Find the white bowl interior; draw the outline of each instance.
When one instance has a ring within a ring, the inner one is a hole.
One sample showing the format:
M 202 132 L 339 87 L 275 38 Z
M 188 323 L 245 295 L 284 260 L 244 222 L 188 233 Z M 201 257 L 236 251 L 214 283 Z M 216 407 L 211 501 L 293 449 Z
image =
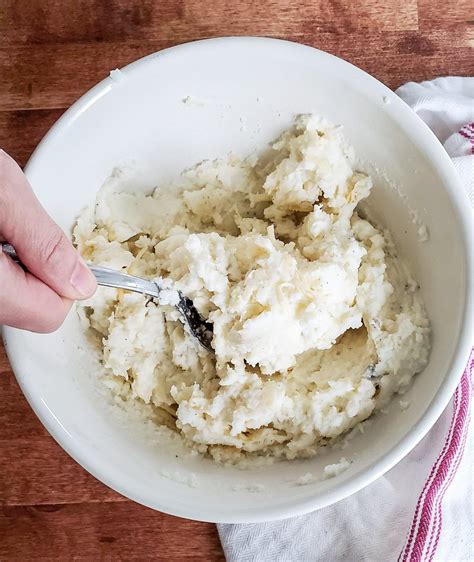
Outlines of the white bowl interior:
M 150 429 L 144 432 L 137 421 L 128 424 L 121 413 L 104 405 L 94 379 L 96 365 L 84 348 L 84 339 L 74 312 L 59 332 L 45 336 L 5 329 L 6 348 L 23 390 L 50 432 L 74 458 L 100 479 L 131 498 L 162 511 L 196 519 L 233 522 L 266 520 L 289 516 L 327 505 L 362 487 L 392 466 L 419 440 L 441 412 L 456 384 L 466 344 L 460 342 L 468 284 L 466 219 L 462 217 L 462 199 L 450 161 L 429 131 L 392 92 L 363 72 L 333 56 L 302 46 L 274 40 L 241 38 L 200 42 L 157 53 L 124 69 L 120 75 L 105 80 L 72 107 L 41 143 L 28 165 L 27 174 L 42 203 L 63 228 L 69 231 L 80 209 L 93 200 L 96 192 L 115 166 L 130 166 L 137 189 L 148 189 L 168 179 L 175 179 L 181 170 L 205 158 L 220 157 L 231 151 L 244 155 L 262 149 L 301 113 L 316 112 L 342 124 L 357 153 L 377 168 L 371 205 L 379 219 L 391 230 L 400 249 L 420 283 L 433 327 L 433 347 L 430 363 L 405 397 L 412 405 L 402 412 L 396 398 L 386 415 L 378 416 L 366 432 L 353 439 L 343 451 L 335 450 L 314 459 L 245 470 L 217 465 L 209 460 L 184 454 L 176 444 L 150 443 Z M 354 461 L 349 469 L 335 478 L 298 487 L 295 480 L 306 474 L 321 475 L 324 466 L 343 457 Z M 429 241 L 421 244 L 407 206 L 415 209 L 430 232 Z M 394 185 L 407 197 L 403 201 Z

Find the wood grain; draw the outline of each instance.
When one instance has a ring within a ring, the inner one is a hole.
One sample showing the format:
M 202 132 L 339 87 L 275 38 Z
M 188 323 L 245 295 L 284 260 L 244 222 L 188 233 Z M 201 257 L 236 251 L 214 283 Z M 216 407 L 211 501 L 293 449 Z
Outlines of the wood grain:
M 473 31 L 474 19 L 474 8 L 471 0 L 417 0 L 419 17 L 419 27 L 421 30 L 426 29 L 448 29 L 452 31 L 468 27 Z
M 2 476 L 0 483 L 0 495 L 3 505 L 46 505 L 51 503 L 58 504 L 89 502 L 120 502 L 128 500 L 102 484 L 84 470 L 63 451 L 59 447 L 48 435 L 41 437 L 24 437 L 14 440 L 0 440 L 1 457 L 0 462 L 0 469 Z
M 143 56 L 170 46 L 177 42 L 170 39 L 118 42 L 49 44 L 39 44 L 33 49 L 31 45 L 16 45 L 0 46 L 0 76 L 5 77 L 0 83 L 0 108 L 4 110 L 33 109 L 53 109 L 67 107 L 89 88 L 107 76 L 112 69 L 123 66 Z M 390 31 L 369 33 L 359 30 L 343 34 L 320 31 L 314 21 L 301 22 L 298 29 L 280 36 L 326 50 L 351 62 L 372 74 L 390 87 L 395 88 L 411 77 L 420 80 L 448 74 L 471 74 L 474 70 L 474 61 L 470 47 L 471 33 L 467 28 L 454 34 L 443 30 L 420 32 L 412 31 L 394 32 Z M 198 37 L 211 35 L 207 27 Z M 252 30 L 251 24 L 249 33 L 263 35 Z
M 44 135 L 65 110 L 61 109 L 51 110 L 43 109 L 24 111 L 20 110 L 4 111 L 0 111 L 0 147 L 14 157 L 18 161 L 21 166 L 25 165 L 29 157 Z
M 417 0 L 392 0 L 388 3 L 377 0 L 359 0 L 353 3 L 331 0 L 302 0 L 295 2 L 284 0 L 262 0 L 258 2 L 227 0 L 202 2 L 196 1 L 173 1 L 157 2 L 153 0 L 130 2 L 115 0 L 84 2 L 68 2 L 67 18 L 62 0 L 42 2 L 32 2 L 28 0 L 9 0 L 3 3 L 4 16 L 0 21 L 0 31 L 6 44 L 57 44 L 87 42 L 167 41 L 175 43 L 216 35 L 263 35 L 282 36 L 306 32 L 308 23 L 317 27 L 319 31 L 346 33 L 358 30 L 376 30 L 385 31 L 418 30 Z M 90 9 L 84 9 L 85 4 L 89 5 Z
M 123 502 L 111 506 L 107 503 L 3 507 L 0 512 L 0 528 L 2 532 L 0 544 L 0 560 L 7 560 L 124 560 L 156 560 L 171 561 L 194 560 L 224 560 L 217 535 L 213 526 L 163 515 L 130 502 Z
M 147 54 L 180 43 L 213 36 L 238 35 L 272 36 L 302 42 L 338 55 L 362 68 L 393 88 L 409 80 L 417 81 L 450 74 L 474 75 L 474 13 L 471 0 L 361 0 L 351 3 L 338 0 L 265 0 L 252 2 L 241 0 L 136 0 L 0 0 L 0 145 L 23 165 L 41 138 L 67 107 L 112 70 Z M 60 449 L 35 417 L 16 383 L 3 349 L 0 345 L 0 560 L 123 560 L 222 560 L 223 556 L 214 525 L 173 518 L 134 504 L 95 480 Z

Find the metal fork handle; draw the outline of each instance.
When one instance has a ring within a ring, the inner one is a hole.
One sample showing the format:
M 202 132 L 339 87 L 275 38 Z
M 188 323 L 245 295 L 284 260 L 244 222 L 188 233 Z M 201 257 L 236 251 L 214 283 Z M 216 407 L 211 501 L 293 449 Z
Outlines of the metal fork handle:
M 11 259 L 18 263 L 20 263 L 20 261 L 13 247 L 9 244 L 5 242 L 1 242 L 0 245 L 2 252 L 9 256 Z
M 96 278 L 98 284 L 102 286 L 124 289 L 156 298 L 160 295 L 161 289 L 157 283 L 137 277 L 118 271 L 97 265 L 87 264 L 89 268 Z M 16 262 L 22 264 L 14 248 L 9 243 L 1 243 L 0 245 L 3 252 Z
M 126 273 L 120 272 L 104 267 L 95 265 L 87 264 L 89 268 L 95 276 L 99 285 L 109 287 L 124 289 L 156 298 L 158 298 L 161 291 L 159 285 L 155 282 L 136 277 Z

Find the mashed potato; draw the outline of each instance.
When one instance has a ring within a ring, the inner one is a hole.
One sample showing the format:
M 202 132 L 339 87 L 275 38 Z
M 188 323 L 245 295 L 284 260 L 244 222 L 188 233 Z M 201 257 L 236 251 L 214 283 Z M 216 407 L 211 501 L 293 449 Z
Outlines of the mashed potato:
M 430 328 L 418 286 L 397 258 L 388 234 L 381 231 L 355 209 L 360 201 L 370 196 L 371 178 L 355 169 L 355 157 L 340 128 L 317 116 L 304 116 L 273 145 L 273 155 L 257 161 L 231 156 L 222 161 L 206 161 L 183 173 L 179 185 L 163 185 L 150 194 L 123 192 L 120 173 L 115 173 L 98 194 L 96 204 L 81 215 L 75 229 L 75 241 L 86 260 L 150 279 L 161 278 L 190 297 L 202 315 L 214 324 L 213 354 L 208 352 L 188 333 L 170 299 L 157 303 L 141 295 L 103 288 L 80 307 L 80 316 L 100 344 L 107 385 L 124 400 L 137 400 L 155 406 L 161 421 L 180 432 L 189 445 L 220 460 L 231 461 L 250 454 L 289 458 L 309 456 L 384 406 L 396 392 L 403 392 L 428 361 Z

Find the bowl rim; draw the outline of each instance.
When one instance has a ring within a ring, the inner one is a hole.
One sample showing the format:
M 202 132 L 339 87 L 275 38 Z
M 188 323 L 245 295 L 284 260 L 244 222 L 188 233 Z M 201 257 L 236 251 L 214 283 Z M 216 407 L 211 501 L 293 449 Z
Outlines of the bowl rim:
M 304 514 L 338 502 L 370 484 L 389 470 L 410 452 L 429 431 L 448 404 L 464 371 L 471 351 L 472 339 L 473 275 L 473 243 L 471 233 L 472 226 L 469 202 L 450 158 L 431 130 L 395 93 L 374 77 L 343 59 L 307 45 L 280 39 L 246 36 L 234 37 L 230 36 L 193 41 L 170 47 L 143 57 L 119 69 L 127 75 L 148 64 L 155 58 L 179 54 L 212 42 L 217 47 L 253 43 L 254 47 L 273 45 L 280 48 L 297 50 L 302 57 L 319 57 L 364 81 L 372 88 L 376 88 L 396 106 L 399 121 L 412 127 L 414 133 L 422 142 L 431 162 L 436 162 L 438 175 L 442 177 L 451 201 L 458 216 L 467 254 L 465 306 L 458 341 L 444 379 L 436 395 L 416 424 L 383 456 L 349 480 L 328 491 L 290 502 L 277 508 L 262 506 L 250 515 L 237 511 L 231 520 L 210 514 L 198 507 L 182 508 L 150 500 L 118 477 L 105 465 L 98 462 L 68 434 L 59 421 L 40 398 L 33 395 L 13 353 L 9 349 L 10 338 L 14 338 L 18 330 L 7 327 L 1 328 L 7 355 L 19 386 L 33 410 L 49 433 L 73 459 L 96 478 L 120 494 L 143 505 L 174 516 L 215 523 L 250 523 L 277 520 Z M 70 125 L 84 112 L 113 88 L 113 79 L 108 76 L 85 93 L 60 117 L 42 139 L 32 154 L 25 168 L 25 174 L 30 174 L 38 165 L 49 141 Z

